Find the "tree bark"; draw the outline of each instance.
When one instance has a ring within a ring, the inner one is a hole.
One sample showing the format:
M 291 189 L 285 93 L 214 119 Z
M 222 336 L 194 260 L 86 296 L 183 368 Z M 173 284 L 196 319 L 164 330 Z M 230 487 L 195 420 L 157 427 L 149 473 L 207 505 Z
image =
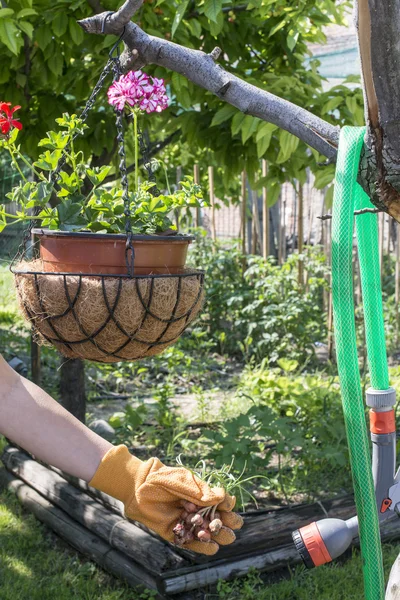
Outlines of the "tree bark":
M 60 401 L 62 406 L 82 422 L 85 423 L 86 403 L 84 364 L 82 360 L 78 359 L 65 359 L 63 356 L 61 360 L 59 390 L 60 388 Z

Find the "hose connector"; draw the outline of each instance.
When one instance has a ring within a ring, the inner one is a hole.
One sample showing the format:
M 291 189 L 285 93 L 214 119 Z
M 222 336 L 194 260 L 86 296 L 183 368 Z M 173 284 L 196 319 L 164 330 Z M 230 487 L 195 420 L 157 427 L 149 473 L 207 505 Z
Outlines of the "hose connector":
M 392 387 L 387 388 L 389 389 L 383 390 L 377 390 L 373 388 L 367 389 L 366 394 L 366 403 L 369 408 L 375 409 L 383 409 L 390 410 L 396 403 L 396 390 Z

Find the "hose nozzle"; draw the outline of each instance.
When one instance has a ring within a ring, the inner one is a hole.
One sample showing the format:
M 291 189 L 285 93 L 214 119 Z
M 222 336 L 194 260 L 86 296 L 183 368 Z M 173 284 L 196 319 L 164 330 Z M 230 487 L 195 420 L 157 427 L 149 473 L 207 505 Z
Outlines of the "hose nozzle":
M 292 537 L 295 545 L 305 565 L 309 568 L 316 567 L 328 563 L 342 554 L 347 550 L 358 531 L 358 525 L 357 518 L 353 518 L 346 521 L 340 519 L 328 518 L 310 524 L 292 533 Z

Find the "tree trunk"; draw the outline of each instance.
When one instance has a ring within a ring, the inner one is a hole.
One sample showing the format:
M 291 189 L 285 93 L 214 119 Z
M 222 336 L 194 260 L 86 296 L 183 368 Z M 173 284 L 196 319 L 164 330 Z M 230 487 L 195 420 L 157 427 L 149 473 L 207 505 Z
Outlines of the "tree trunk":
M 84 365 L 83 361 L 79 359 L 66 359 L 62 356 L 60 371 L 60 401 L 63 407 L 67 409 L 72 414 L 82 422 L 85 423 L 86 403 Z

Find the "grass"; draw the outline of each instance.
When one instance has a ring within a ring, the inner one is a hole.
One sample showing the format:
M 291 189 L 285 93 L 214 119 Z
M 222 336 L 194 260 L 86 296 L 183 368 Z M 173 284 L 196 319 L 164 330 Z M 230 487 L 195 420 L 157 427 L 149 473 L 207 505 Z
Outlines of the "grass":
M 10 492 L 0 491 L 0 599 L 5 600 L 146 600 L 152 597 L 150 593 L 133 590 L 110 576 L 100 569 L 93 563 L 83 558 L 71 549 L 20 507 L 19 503 Z
M 91 562 L 72 550 L 20 506 L 13 494 L 3 490 L 0 495 L 0 600 L 94 600 L 147 600 L 153 596 L 146 591 L 133 590 L 121 582 L 114 579 Z M 245 578 L 229 582 L 220 582 L 215 593 L 205 593 L 204 600 L 255 600 L 308 600 L 360 600 L 362 587 L 361 557 L 359 552 L 355 550 L 349 559 L 309 571 L 300 566 L 292 570 L 289 577 L 273 583 L 262 581 L 255 571 Z M 384 544 L 385 571 L 387 575 L 400 549 L 400 545 Z

